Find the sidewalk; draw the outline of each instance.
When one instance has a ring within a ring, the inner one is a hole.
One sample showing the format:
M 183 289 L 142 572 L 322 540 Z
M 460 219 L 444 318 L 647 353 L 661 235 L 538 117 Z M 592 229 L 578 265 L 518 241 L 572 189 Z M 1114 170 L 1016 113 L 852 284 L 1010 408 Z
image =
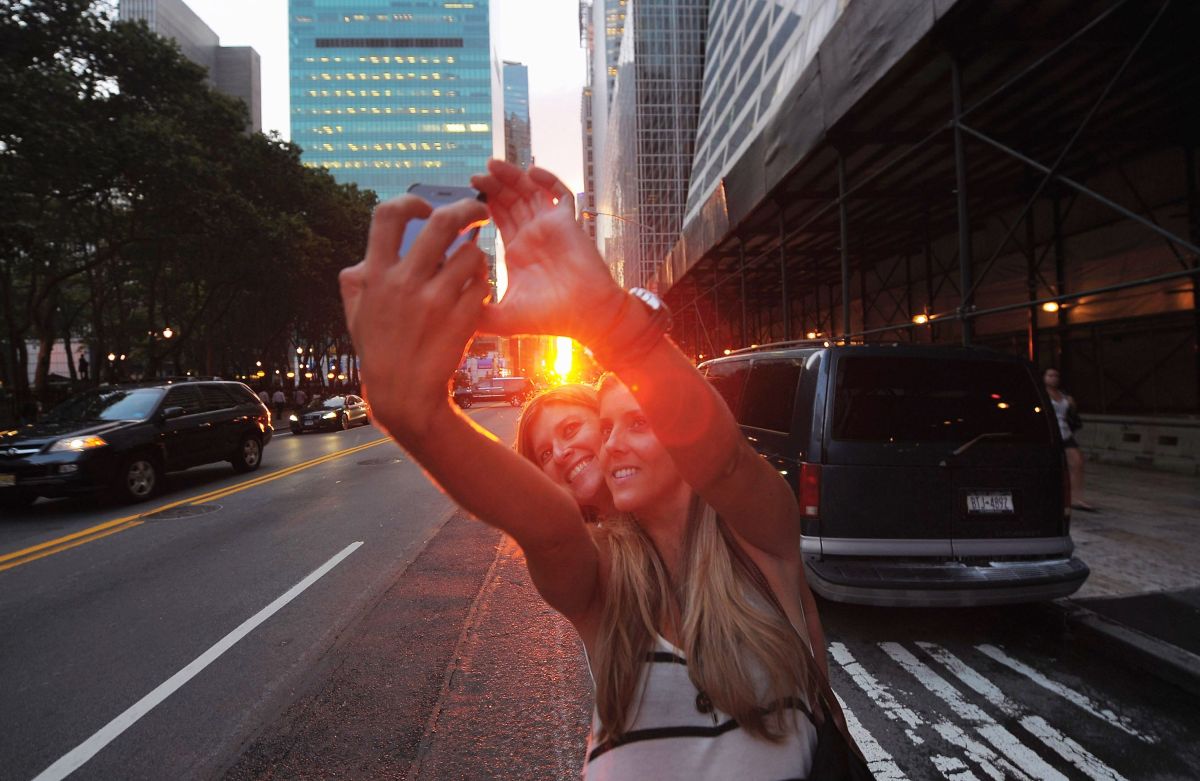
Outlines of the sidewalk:
M 1087 463 L 1085 494 L 1098 513 L 1073 511 L 1072 532 L 1077 554 L 1091 569 L 1091 576 L 1076 595 L 1056 603 L 1084 641 L 1094 641 L 1097 648 L 1200 694 L 1200 560 L 1200 481 L 1190 476 L 1091 462 Z

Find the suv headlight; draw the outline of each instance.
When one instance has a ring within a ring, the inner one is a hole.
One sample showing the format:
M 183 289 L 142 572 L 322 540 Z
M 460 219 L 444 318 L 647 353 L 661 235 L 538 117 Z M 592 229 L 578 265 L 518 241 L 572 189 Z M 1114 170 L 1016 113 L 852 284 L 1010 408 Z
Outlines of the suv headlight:
M 50 447 L 48 452 L 58 452 L 69 451 L 78 452 L 104 446 L 108 444 L 103 438 L 93 435 L 80 437 L 59 440 Z
M 338 417 L 338 412 L 328 412 L 321 417 L 324 419 L 333 419 Z

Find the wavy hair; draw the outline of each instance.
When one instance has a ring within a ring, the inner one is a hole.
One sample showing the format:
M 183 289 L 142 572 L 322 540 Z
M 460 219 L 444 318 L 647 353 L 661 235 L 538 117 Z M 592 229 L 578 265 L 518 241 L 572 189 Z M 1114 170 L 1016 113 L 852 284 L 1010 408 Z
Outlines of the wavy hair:
M 594 538 L 608 550 L 610 562 L 595 652 L 596 705 L 601 727 L 598 741 L 605 742 L 621 736 L 636 713 L 636 699 L 645 656 L 649 652 L 662 616 L 675 615 L 690 679 L 716 708 L 730 715 L 751 734 L 776 743 L 792 725 L 793 710 L 778 706 L 797 695 L 810 704 L 819 689 L 811 655 L 796 646 L 801 641 L 787 617 L 759 595 L 753 579 L 733 552 L 716 511 L 694 495 L 686 524 L 682 580 L 674 585 L 651 539 L 630 513 L 604 519 L 593 531 Z M 605 377 L 598 392 L 601 396 L 614 383 Z
M 515 438 L 515 448 L 520 455 L 540 466 L 530 435 L 534 424 L 546 406 L 556 404 L 581 406 L 599 414 L 599 401 L 596 389 L 587 384 L 567 384 L 548 389 L 535 396 L 526 403 L 518 419 Z

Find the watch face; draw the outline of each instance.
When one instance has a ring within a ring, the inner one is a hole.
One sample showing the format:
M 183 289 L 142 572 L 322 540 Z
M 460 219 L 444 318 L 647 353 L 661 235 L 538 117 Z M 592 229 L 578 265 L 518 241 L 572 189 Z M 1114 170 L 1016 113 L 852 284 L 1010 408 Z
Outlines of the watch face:
M 653 292 L 644 288 L 637 287 L 630 289 L 629 292 L 640 300 L 653 310 L 658 311 L 664 307 L 663 301 Z

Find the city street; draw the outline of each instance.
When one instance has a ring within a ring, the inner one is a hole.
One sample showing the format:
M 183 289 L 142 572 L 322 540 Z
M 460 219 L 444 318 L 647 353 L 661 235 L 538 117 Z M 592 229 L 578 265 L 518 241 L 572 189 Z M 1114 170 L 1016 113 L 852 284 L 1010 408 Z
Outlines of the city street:
M 82 501 L 41 502 L 0 524 L 0 674 L 5 694 L 0 716 L 6 778 L 60 778 L 82 762 L 72 778 L 571 778 L 580 772 L 589 707 L 587 674 L 572 630 L 536 598 L 517 550 L 494 531 L 459 515 L 403 454 L 373 427 L 321 435 L 280 436 L 267 448 L 263 469 L 246 479 L 219 465 L 170 476 L 167 491 L 146 507 L 97 507 Z M 982 610 L 885 610 L 822 603 L 833 682 L 878 778 L 1159 779 L 1192 777 L 1200 757 L 1195 698 L 1081 645 L 1054 609 L 1027 606 Z M 474 407 L 471 416 L 506 439 L 517 414 L 505 404 Z M 21 556 L 10 555 L 166 504 L 175 507 Z M 291 473 L 286 468 L 333 456 Z

